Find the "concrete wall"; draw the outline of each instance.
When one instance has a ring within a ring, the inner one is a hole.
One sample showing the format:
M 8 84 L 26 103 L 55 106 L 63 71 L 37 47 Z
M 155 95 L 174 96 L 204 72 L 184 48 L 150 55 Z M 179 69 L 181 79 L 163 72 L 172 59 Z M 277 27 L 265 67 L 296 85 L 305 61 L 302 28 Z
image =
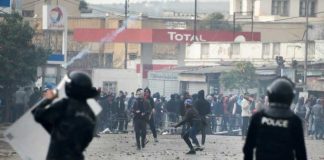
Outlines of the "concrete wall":
M 135 70 L 114 69 L 113 69 L 93 69 L 92 74 L 92 78 L 94 87 L 103 87 L 103 82 L 106 81 L 116 81 L 117 83 L 117 91 L 121 90 L 131 92 L 135 92 L 137 88 L 141 87 L 140 84 L 139 77 Z
M 289 5 L 289 16 L 292 17 L 298 17 L 299 15 L 300 0 L 290 0 L 289 3 L 290 7 Z M 318 0 L 320 1 L 322 0 Z
M 324 40 L 320 40 L 322 41 L 316 41 L 315 54 L 315 59 L 323 61 L 324 59 Z
M 255 22 L 254 25 L 254 32 L 260 32 L 261 34 L 261 41 L 264 42 L 285 42 L 298 41 L 302 40 L 305 29 L 304 21 L 303 23 L 288 23 L 276 22 L 278 23 L 270 22 Z M 247 32 L 251 32 L 251 23 L 243 22 L 242 21 L 241 26 L 243 31 Z
M 259 5 L 254 6 L 257 7 L 255 8 L 259 10 L 259 15 L 254 14 L 257 16 L 271 15 L 271 11 L 272 1 L 270 0 L 258 0 Z
M 148 82 L 147 78 L 146 77 L 145 78 L 143 73 L 146 73 L 150 70 L 151 70 L 150 66 L 152 66 L 152 62 L 153 56 L 152 58 L 153 50 L 153 45 L 151 44 L 145 44 L 143 43 L 141 47 L 141 72 L 139 72 L 143 74 L 141 74 L 142 79 L 142 83 L 141 81 L 142 87 L 145 87 L 149 85 Z
M 246 42 L 242 43 L 239 43 L 239 53 L 234 55 L 231 51 L 231 43 L 209 43 L 209 54 L 204 57 L 205 58 L 200 58 L 201 50 L 201 43 L 195 43 L 187 47 L 186 52 L 187 50 L 186 59 L 186 65 L 192 66 L 203 65 L 212 65 L 218 63 L 222 61 L 251 61 L 257 64 L 275 63 L 275 56 L 282 56 L 289 64 L 291 60 L 304 61 L 305 52 L 305 44 L 302 42 L 290 43 L 272 43 L 250 42 Z M 310 42 L 309 51 L 308 57 L 309 61 L 316 61 L 324 59 L 324 41 L 317 41 L 313 42 Z M 274 46 L 279 44 L 280 49 L 278 53 L 274 50 Z M 262 50 L 267 47 L 262 46 L 268 46 L 268 52 Z M 313 48 L 310 46 L 314 46 Z
M 197 91 L 204 90 L 205 92 L 205 96 L 207 95 L 208 85 L 206 82 L 189 82 L 188 85 L 188 90 L 189 94 L 196 94 L 199 92 Z

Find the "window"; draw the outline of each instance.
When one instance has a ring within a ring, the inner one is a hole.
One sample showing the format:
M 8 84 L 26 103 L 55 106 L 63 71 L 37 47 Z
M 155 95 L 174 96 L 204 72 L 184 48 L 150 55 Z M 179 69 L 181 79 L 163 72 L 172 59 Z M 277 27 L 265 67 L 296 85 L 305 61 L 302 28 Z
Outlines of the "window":
M 287 16 L 288 16 L 289 0 L 272 0 L 272 15 Z
M 201 46 L 201 58 L 208 58 L 209 54 L 209 44 L 207 43 L 202 43 Z
M 231 46 L 231 54 L 234 55 L 239 55 L 240 53 L 240 43 L 232 43 Z
M 22 10 L 22 16 L 25 17 L 34 17 L 34 10 Z
M 280 55 L 280 43 L 273 43 L 273 57 Z
M 270 55 L 270 44 L 268 43 L 263 43 L 262 50 L 262 54 L 263 56 L 267 56 Z
M 108 68 L 113 68 L 113 54 L 106 54 L 105 57 L 106 55 L 105 62 L 105 67 Z
M 317 0 L 309 0 L 308 13 L 308 15 L 314 17 L 316 16 L 317 8 L 316 9 L 317 4 Z M 299 14 L 301 17 L 305 17 L 306 15 L 306 5 L 307 1 L 305 0 L 300 0 Z
M 189 91 L 189 83 L 186 81 L 181 81 L 180 84 L 181 93 Z
M 115 81 L 104 81 L 103 83 L 102 90 L 103 92 L 108 93 L 117 93 L 117 82 Z
M 308 43 L 308 55 L 312 57 L 313 56 L 315 55 L 315 42 L 312 41 Z
M 137 59 L 137 53 L 129 53 L 129 60 L 133 60 Z

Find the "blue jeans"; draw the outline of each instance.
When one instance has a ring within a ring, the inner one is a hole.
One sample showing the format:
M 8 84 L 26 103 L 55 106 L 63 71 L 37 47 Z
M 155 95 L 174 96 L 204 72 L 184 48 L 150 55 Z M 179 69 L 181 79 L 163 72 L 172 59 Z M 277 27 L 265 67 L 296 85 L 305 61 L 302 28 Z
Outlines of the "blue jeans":
M 186 131 L 182 137 L 190 149 L 193 150 L 193 147 L 191 141 L 190 142 L 189 137 L 196 146 L 200 146 L 196 136 L 201 130 L 201 128 L 202 126 L 200 121 L 197 121 L 192 123 L 194 124 Z

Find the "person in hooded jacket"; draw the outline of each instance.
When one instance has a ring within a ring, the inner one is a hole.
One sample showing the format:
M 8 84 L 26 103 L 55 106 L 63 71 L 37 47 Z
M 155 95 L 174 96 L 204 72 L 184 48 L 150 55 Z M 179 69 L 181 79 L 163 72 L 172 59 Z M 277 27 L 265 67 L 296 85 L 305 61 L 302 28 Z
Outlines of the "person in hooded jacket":
M 204 90 L 200 90 L 198 93 L 197 97 L 197 101 L 194 102 L 194 106 L 197 110 L 202 120 L 203 125 L 204 125 L 201 132 L 202 136 L 202 139 L 201 141 L 202 147 L 205 143 L 206 135 L 206 131 L 207 123 L 206 116 L 211 113 L 211 109 L 210 104 L 205 98 L 205 94 Z
M 127 123 L 127 119 L 125 105 L 125 96 L 123 91 L 120 91 L 119 94 L 120 95 L 116 98 L 115 103 L 116 110 L 117 120 L 114 125 L 114 127 L 116 130 L 117 128 L 119 132 L 123 132 L 124 130 L 124 124 Z
M 50 143 L 46 160 L 84 160 L 83 152 L 93 138 L 95 129 L 96 119 L 95 115 L 86 101 L 89 98 L 94 98 L 98 94 L 96 90 L 92 85 L 91 78 L 82 72 L 75 71 L 70 73 L 69 76 L 70 80 L 64 84 L 67 97 L 56 102 L 52 103 L 57 96 L 56 92 L 49 90 L 45 93 L 45 98 L 40 101 L 32 111 L 32 113 L 36 122 L 40 123 L 50 135 Z M 51 105 L 47 108 L 45 107 Z
M 269 98 L 269 106 L 254 114 L 252 117 L 248 131 L 247 137 L 243 148 L 244 160 L 252 160 L 255 154 L 256 160 L 307 160 L 306 150 L 301 119 L 290 110 L 290 106 L 295 95 L 293 82 L 289 79 L 284 77 L 281 77 L 274 80 L 267 89 L 267 93 Z
M 197 110 L 192 105 L 192 100 L 190 99 L 186 99 L 184 103 L 186 108 L 185 115 L 182 121 L 178 123 L 175 127 L 176 128 L 182 125 L 189 124 L 189 128 L 183 133 L 182 132 L 182 137 L 190 149 L 190 151 L 186 153 L 188 154 L 196 154 L 196 150 L 199 151 L 203 150 L 200 146 L 198 141 L 196 137 L 197 134 L 201 131 L 203 126 L 201 118 Z M 194 148 L 189 138 L 191 138 L 193 143 L 196 145 L 196 148 Z
M 177 107 L 177 103 L 175 98 L 175 94 L 172 94 L 171 97 L 171 99 L 167 102 L 166 107 L 167 113 L 168 111 L 168 116 L 171 122 L 176 122 L 177 120 L 177 111 L 178 111 Z
M 150 129 L 152 133 L 154 138 L 154 142 L 158 142 L 156 129 L 154 119 L 155 106 L 153 98 L 151 96 L 151 92 L 149 88 L 145 88 L 144 91 L 144 99 L 148 101 L 150 104 L 152 112 L 149 118 L 149 122 L 148 123 L 150 127 Z
M 140 87 L 136 92 L 136 97 L 137 95 L 136 101 L 135 101 L 133 106 L 132 111 L 134 115 L 133 119 L 133 123 L 135 134 L 137 149 L 140 150 L 144 148 L 145 148 L 146 141 L 145 143 L 146 137 L 146 125 L 149 120 L 149 117 L 151 112 L 151 108 L 149 102 L 144 99 L 144 93 L 142 89 Z

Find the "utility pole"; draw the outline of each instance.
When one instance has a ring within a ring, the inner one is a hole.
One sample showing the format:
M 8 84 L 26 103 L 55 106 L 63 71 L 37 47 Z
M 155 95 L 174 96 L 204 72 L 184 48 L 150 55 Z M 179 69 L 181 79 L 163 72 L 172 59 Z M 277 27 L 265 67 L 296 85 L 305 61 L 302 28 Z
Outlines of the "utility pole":
M 252 13 L 251 18 L 252 23 L 251 28 L 251 38 L 253 42 L 254 40 L 254 33 L 253 35 L 254 29 L 254 0 L 252 0 L 252 8 L 251 15 Z
M 306 15 L 306 24 L 305 39 L 305 52 L 304 67 L 304 85 L 303 90 L 304 92 L 307 91 L 307 69 L 308 65 L 307 67 L 308 55 L 308 37 L 309 21 L 309 0 L 306 0 L 305 17 Z
M 195 0 L 194 13 L 194 41 L 196 41 L 197 33 L 197 0 Z
M 236 22 L 236 13 L 234 10 L 233 17 L 233 41 L 235 41 L 235 37 L 236 27 L 235 28 Z
M 125 30 L 127 30 L 127 25 L 128 11 L 128 0 L 125 0 L 125 17 L 124 22 L 125 26 Z M 125 56 L 124 65 L 124 69 L 127 69 L 127 65 L 128 55 L 128 44 L 129 43 L 125 42 Z

